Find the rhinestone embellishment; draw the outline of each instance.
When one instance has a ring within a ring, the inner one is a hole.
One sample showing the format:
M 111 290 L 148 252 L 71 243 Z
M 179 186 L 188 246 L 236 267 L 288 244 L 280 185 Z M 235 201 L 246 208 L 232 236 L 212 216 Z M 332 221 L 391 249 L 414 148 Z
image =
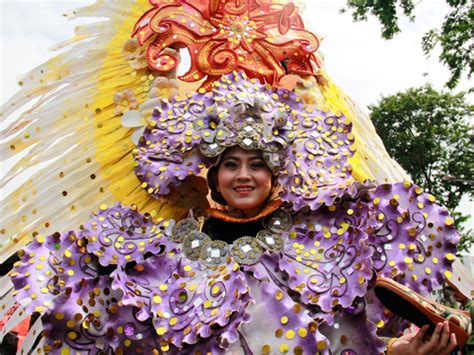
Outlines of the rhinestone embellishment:
M 199 225 L 197 221 L 191 218 L 184 219 L 175 224 L 171 238 L 174 242 L 183 244 L 183 250 L 187 258 L 194 261 L 200 260 L 205 266 L 217 266 L 225 263 L 230 256 L 238 263 L 244 265 L 253 265 L 259 261 L 265 251 L 272 252 L 278 252 L 282 250 L 284 243 L 280 233 L 289 229 L 291 225 L 291 216 L 286 212 L 280 209 L 276 211 L 264 218 L 262 223 L 265 229 L 259 231 L 255 237 L 247 236 L 242 237 L 236 240 L 230 245 L 224 241 L 220 240 L 213 240 L 205 233 L 198 231 Z

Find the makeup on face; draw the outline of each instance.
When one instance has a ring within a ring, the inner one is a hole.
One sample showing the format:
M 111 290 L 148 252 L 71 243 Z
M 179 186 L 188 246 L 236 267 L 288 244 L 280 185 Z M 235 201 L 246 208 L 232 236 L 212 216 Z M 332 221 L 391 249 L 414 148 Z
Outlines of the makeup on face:
M 245 217 L 252 217 L 258 214 L 263 207 L 271 191 L 272 185 L 272 174 L 265 162 L 260 151 L 251 151 L 245 150 L 239 147 L 233 147 L 225 152 L 219 165 L 217 176 L 217 185 L 218 189 L 230 208 L 242 210 Z

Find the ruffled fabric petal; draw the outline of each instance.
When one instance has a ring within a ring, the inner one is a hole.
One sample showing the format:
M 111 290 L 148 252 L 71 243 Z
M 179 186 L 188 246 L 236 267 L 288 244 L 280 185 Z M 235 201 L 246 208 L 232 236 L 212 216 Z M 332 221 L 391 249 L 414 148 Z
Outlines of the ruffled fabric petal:
M 323 312 L 330 312 L 335 306 L 350 307 L 356 297 L 361 297 L 366 293 L 368 282 L 372 276 L 372 268 L 371 251 L 368 245 L 368 235 L 358 226 L 357 221 L 352 219 L 352 215 L 365 212 L 358 210 L 357 204 L 349 203 L 344 203 L 306 214 L 300 213 L 295 218 L 294 225 L 286 235 L 287 240 L 279 262 L 279 268 L 288 274 L 288 285 L 296 292 L 301 295 L 301 301 L 305 303 L 319 306 Z
M 243 339 L 244 349 L 250 349 L 255 353 L 293 353 L 300 354 L 313 353 L 330 354 L 329 342 L 320 331 L 320 325 L 327 321 L 316 317 L 303 305 L 290 296 L 284 284 L 280 285 L 274 281 L 274 277 L 268 269 L 261 264 L 246 268 L 249 272 L 245 273 L 246 281 L 250 288 L 252 296 L 255 302 L 247 309 L 251 316 L 251 322 L 242 325 L 239 330 Z
M 39 236 L 19 253 L 21 258 L 12 272 L 11 277 L 15 287 L 15 298 L 25 307 L 28 312 L 41 312 L 50 305 L 52 298 L 61 293 L 69 286 L 81 280 L 96 277 L 98 273 L 97 257 L 85 253 L 84 241 L 77 237 L 77 233 L 72 231 L 64 234 L 57 233 L 47 237 Z
M 94 279 L 82 281 L 70 287 L 63 293 L 53 300 L 52 304 L 42 319 L 44 326 L 45 343 L 43 349 L 55 353 L 60 353 L 69 350 L 91 354 L 116 353 L 132 353 L 141 352 L 150 353 L 157 348 L 154 338 L 155 333 L 151 322 L 141 322 L 136 319 L 135 312 L 132 307 L 119 305 L 122 294 L 121 290 L 114 291 L 111 287 L 110 278 L 106 277 L 100 277 Z
M 182 276 L 177 273 L 173 274 L 164 284 L 152 291 L 154 295 L 150 311 L 157 316 L 153 318 L 153 323 L 158 334 L 162 336 L 167 342 L 181 349 L 194 343 L 198 350 L 200 342 L 212 336 L 215 330 L 219 330 L 220 347 L 225 348 L 228 344 L 236 342 L 239 338 L 237 329 L 244 320 L 247 306 L 252 301 L 248 287 L 242 274 L 238 269 L 238 265 L 229 259 L 227 264 L 212 268 L 207 268 L 186 259 L 182 259 L 184 272 Z
M 158 255 L 154 255 L 141 262 L 137 262 L 134 266 L 124 267 L 119 267 L 111 274 L 113 290 L 123 290 L 122 304 L 140 308 L 136 318 L 143 321 L 154 316 L 151 309 L 153 302 L 160 299 L 157 293 L 158 289 L 168 288 L 167 283 L 170 279 L 182 276 L 185 273 L 181 264 L 179 256 L 175 256 L 173 252 Z
M 454 221 L 446 208 L 439 205 L 433 196 L 423 192 L 421 188 L 409 182 L 382 185 L 370 193 L 370 206 L 374 212 L 373 216 L 377 223 L 375 230 L 371 236 L 370 241 L 375 251 L 374 257 L 378 272 L 383 276 L 396 279 L 419 293 L 426 294 L 432 291 L 434 287 L 439 287 L 451 273 L 451 265 L 455 258 L 456 245 L 459 240 L 459 234 L 454 225 Z
M 341 114 L 335 114 L 323 111 L 311 106 L 304 106 L 300 107 L 292 105 L 297 125 L 297 138 L 293 144 L 287 163 L 278 180 L 283 188 L 283 193 L 281 197 L 284 201 L 291 203 L 293 210 L 298 211 L 304 207 L 315 210 L 324 205 L 329 206 L 333 204 L 336 199 L 346 194 L 355 194 L 356 190 L 353 185 L 352 169 L 347 160 L 354 154 L 354 137 L 351 131 L 351 123 Z
M 87 250 L 98 257 L 100 263 L 104 266 L 118 264 L 123 265 L 131 261 L 140 262 L 144 260 L 146 252 L 154 254 L 160 253 L 167 249 L 173 248 L 167 238 L 170 234 L 173 225 L 173 221 L 163 221 L 155 223 L 149 214 L 142 214 L 137 211 L 136 207 L 126 207 L 118 203 L 109 209 L 106 205 L 101 205 L 99 211 L 92 214 L 90 222 L 85 227 L 82 236 L 87 239 Z
M 332 324 L 323 324 L 320 330 L 329 339 L 331 350 L 333 354 L 368 355 L 378 355 L 383 353 L 386 348 L 385 342 L 378 338 L 376 333 L 377 329 L 376 325 L 367 318 L 363 307 L 358 311 L 341 311 L 336 314 Z

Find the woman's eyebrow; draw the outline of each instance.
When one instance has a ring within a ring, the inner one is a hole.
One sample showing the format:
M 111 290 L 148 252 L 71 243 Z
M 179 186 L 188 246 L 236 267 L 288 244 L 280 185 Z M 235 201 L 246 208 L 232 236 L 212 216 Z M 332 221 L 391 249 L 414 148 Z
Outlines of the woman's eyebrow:
M 223 158 L 222 161 L 229 160 L 234 160 L 239 161 L 242 159 L 239 157 L 230 155 Z M 263 158 L 259 155 L 254 155 L 256 156 L 252 156 L 248 157 L 248 160 L 263 160 Z
M 234 160 L 238 161 L 241 159 L 235 156 L 226 156 L 221 160 L 223 161 L 230 160 Z

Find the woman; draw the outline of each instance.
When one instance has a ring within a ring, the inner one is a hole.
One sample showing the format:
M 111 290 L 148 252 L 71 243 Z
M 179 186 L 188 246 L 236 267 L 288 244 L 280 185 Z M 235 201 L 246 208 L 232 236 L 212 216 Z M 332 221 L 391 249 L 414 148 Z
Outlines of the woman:
M 261 219 L 281 206 L 281 202 L 277 200 L 270 201 L 272 193 L 276 187 L 272 186 L 273 179 L 272 174 L 262 157 L 261 153 L 255 150 L 249 151 L 236 146 L 228 149 L 223 153 L 218 165 L 210 169 L 208 175 L 208 182 L 214 201 L 225 206 L 225 211 L 214 209 L 209 210 L 210 217 L 204 223 L 203 230 L 214 239 L 221 239 L 231 243 L 242 236 L 250 236 L 254 237 L 261 228 Z
M 260 227 L 258 223 L 269 210 L 262 212 L 270 202 L 271 192 L 275 190 L 275 186 L 272 186 L 273 176 L 262 157 L 261 153 L 257 151 L 247 151 L 237 146 L 230 148 L 222 154 L 219 165 L 209 171 L 208 181 L 212 196 L 215 201 L 226 206 L 227 215 L 210 210 L 211 217 L 204 222 L 203 230 L 214 239 L 224 238 L 228 242 L 232 242 L 241 236 L 255 236 Z M 449 321 L 437 324 L 435 330 L 431 335 L 427 334 L 428 325 L 423 326 L 417 333 L 411 333 L 398 338 L 393 338 L 387 341 L 390 349 L 388 353 L 393 355 L 400 354 L 450 354 L 457 346 L 456 337 L 449 330 Z M 281 204 L 274 204 L 275 208 Z
M 207 171 L 212 197 L 227 208 L 201 213 L 190 211 L 189 217 L 180 221 L 154 219 L 151 214 L 139 212 L 135 206 L 103 206 L 78 230 L 46 237 L 40 236 L 24 250 L 11 276 L 16 289 L 15 298 L 30 312 L 43 314 L 33 329 L 45 328 L 42 346 L 45 351 L 96 351 L 121 353 L 154 352 L 187 353 L 312 352 L 354 354 L 378 354 L 388 348 L 377 334 L 394 330 L 391 317 L 373 295 L 374 274 L 394 277 L 413 288 L 426 292 L 438 284 L 448 270 L 457 235 L 449 216 L 432 197 L 408 182 L 371 188 L 370 184 L 355 183 L 347 160 L 355 151 L 351 126 L 344 116 L 306 106 L 295 93 L 281 89 L 272 89 L 235 72 L 216 82 L 210 92 L 199 92 L 188 98 L 163 103 L 155 112 L 134 153 L 136 177 L 151 196 L 162 199 L 192 176 L 200 176 Z M 454 346 L 447 326 L 442 326 L 428 342 L 431 351 L 446 352 Z M 427 344 L 420 345 L 420 335 L 413 339 L 401 338 L 388 344 L 392 351 L 410 346 L 424 350 Z M 33 346 L 33 337 L 23 347 Z M 278 199 L 272 198 L 277 189 Z

